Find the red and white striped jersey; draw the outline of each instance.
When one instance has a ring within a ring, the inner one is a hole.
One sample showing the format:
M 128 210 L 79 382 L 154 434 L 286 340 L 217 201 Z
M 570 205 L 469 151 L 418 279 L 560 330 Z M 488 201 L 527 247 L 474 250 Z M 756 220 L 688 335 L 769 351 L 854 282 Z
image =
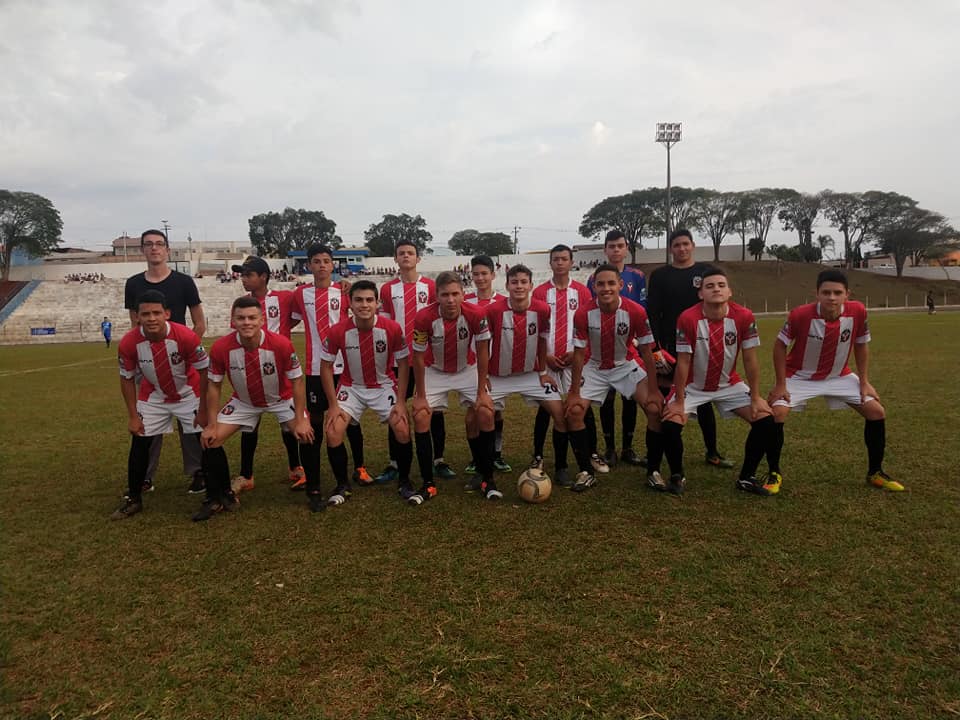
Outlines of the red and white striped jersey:
M 431 279 L 418 276 L 416 281 L 408 283 L 404 282 L 399 278 L 394 278 L 380 287 L 380 312 L 400 325 L 406 338 L 408 349 L 412 349 L 415 314 L 436 300 L 435 282 Z
M 271 332 L 277 333 L 290 339 L 292 327 L 296 324 L 293 320 L 292 314 L 293 306 L 293 292 L 288 290 L 273 290 L 259 300 L 265 319 L 265 328 Z
M 570 281 L 568 287 L 561 289 L 556 286 L 551 279 L 533 289 L 533 297 L 546 303 L 551 310 L 551 331 L 548 340 L 548 353 L 555 356 L 560 356 L 573 351 L 574 317 L 578 309 L 592 300 L 592 295 L 586 286 L 576 281 Z
M 627 362 L 635 362 L 637 357 L 633 342 L 635 338 L 642 345 L 648 345 L 654 342 L 645 309 L 641 305 L 621 296 L 617 308 L 611 312 L 605 312 L 600 308 L 596 299 L 592 298 L 577 311 L 574 317 L 574 347 L 587 349 L 586 360 L 598 369 L 604 370 L 620 366 Z
M 473 305 L 464 303 L 461 307 L 461 312 L 456 319 L 447 320 L 442 317 L 439 303 L 434 303 L 416 314 L 413 346 L 414 352 L 425 352 L 425 364 L 447 373 L 456 373 L 468 366 L 475 364 L 474 340 L 486 340 L 490 338 L 485 312 Z
M 199 370 L 206 369 L 210 362 L 199 337 L 191 329 L 177 323 L 167 322 L 165 339 L 157 341 L 148 341 L 140 327 L 134 328 L 125 334 L 118 346 L 118 356 L 121 378 L 134 379 L 138 368 L 142 375 L 138 396 L 139 400 L 160 403 L 176 403 L 199 395 Z
M 793 308 L 777 338 L 789 348 L 786 359 L 787 376 L 801 379 L 820 380 L 846 375 L 851 372 L 848 362 L 854 344 L 868 343 L 871 339 L 867 321 L 867 310 L 861 302 L 846 301 L 837 320 L 828 321 L 821 316 L 818 302 Z
M 248 350 L 243 347 L 236 332 L 218 339 L 211 348 L 209 378 L 212 382 L 221 382 L 227 376 L 234 389 L 233 397 L 255 407 L 264 407 L 292 398 L 292 386 L 290 381 L 303 375 L 299 359 L 290 340 L 278 334 L 261 329 L 260 342 L 254 350 Z
M 393 368 L 398 360 L 408 357 L 409 351 L 400 325 L 385 316 L 377 315 L 374 327 L 368 330 L 359 330 L 353 317 L 333 326 L 324 340 L 321 355 L 323 360 L 332 362 L 338 353 L 343 353 L 344 367 L 339 384 L 346 386 L 356 385 L 368 388 L 392 387 L 395 382 Z
M 678 317 L 676 341 L 677 353 L 692 353 L 692 358 L 687 384 L 701 391 L 710 392 L 737 384 L 741 380 L 736 371 L 736 361 L 740 350 L 759 346 L 760 342 L 754 316 L 751 310 L 729 301 L 727 315 L 722 319 L 712 321 L 703 315 L 703 302 L 687 309 Z
M 483 309 L 487 307 L 494 302 L 502 299 L 506 299 L 506 296 L 498 292 L 494 292 L 491 298 L 483 299 L 479 298 L 475 291 L 466 294 L 464 300 L 465 302 Z
M 540 370 L 537 360 L 538 341 L 541 336 L 546 340 L 549 336 L 550 320 L 550 310 L 546 304 L 531 297 L 528 309 L 514 312 L 508 297 L 488 305 L 486 312 L 487 322 L 491 339 L 488 372 L 489 376 L 505 376 Z
M 319 288 L 312 284 L 299 286 L 294 292 L 292 317 L 304 322 L 306 357 L 306 375 L 320 376 L 322 342 L 332 326 L 348 318 L 349 296 L 339 283 L 333 283 L 327 288 Z M 343 370 L 342 356 L 338 354 L 334 363 L 334 374 L 340 374 Z

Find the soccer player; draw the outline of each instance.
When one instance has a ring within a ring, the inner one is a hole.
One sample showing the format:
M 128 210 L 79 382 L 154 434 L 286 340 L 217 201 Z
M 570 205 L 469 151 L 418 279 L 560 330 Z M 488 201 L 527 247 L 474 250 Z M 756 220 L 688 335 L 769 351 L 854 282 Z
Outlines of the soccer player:
M 885 411 L 878 394 L 869 380 L 869 332 L 865 305 L 849 299 L 847 275 L 838 270 L 824 270 L 817 276 L 817 302 L 800 306 L 791 311 L 774 344 L 773 353 L 776 383 L 768 398 L 773 407 L 775 426 L 775 446 L 769 461 L 771 474 L 780 479 L 780 456 L 784 440 L 783 427 L 790 409 L 802 410 L 809 400 L 823 395 L 830 409 L 852 408 L 865 418 L 864 436 L 868 457 L 867 485 L 881 489 L 899 492 L 906 488 L 886 474 L 882 467 L 885 449 Z M 859 372 L 853 373 L 848 365 L 852 351 Z
M 268 286 L 271 275 L 269 264 L 260 257 L 250 256 L 240 265 L 232 265 L 232 271 L 239 274 L 244 290 L 258 300 L 264 316 L 266 329 L 290 339 L 292 328 L 300 321 L 292 318 L 293 302 L 293 292 L 285 290 L 270 290 Z M 258 443 L 259 422 L 252 432 L 241 432 L 241 455 L 240 474 L 231 480 L 231 488 L 235 494 L 254 489 L 253 461 Z M 288 458 L 288 471 L 292 489 L 304 489 L 306 482 L 304 469 L 300 461 L 298 440 L 293 434 L 280 431 Z
M 665 484 L 656 472 L 647 477 L 651 487 L 678 495 L 684 492 L 686 482 L 683 466 L 682 429 L 688 415 L 707 402 L 714 402 L 724 418 L 736 414 L 752 426 L 745 442 L 744 460 L 736 486 L 740 490 L 766 496 L 780 492 L 780 478 L 771 474 L 766 480 L 755 477 L 759 461 L 772 449 L 773 433 L 772 411 L 759 390 L 760 371 L 757 350 L 760 343 L 753 312 L 731 301 L 732 293 L 724 270 L 709 266 L 704 268 L 699 294 L 703 302 L 684 311 L 678 319 L 676 332 L 677 356 L 673 388 L 664 411 L 663 444 L 671 473 L 669 481 Z M 736 360 L 741 353 L 747 382 L 742 381 L 736 371 Z
M 421 259 L 419 247 L 410 240 L 400 240 L 395 247 L 395 261 L 399 269 L 399 276 L 382 285 L 380 289 L 380 299 L 381 313 L 399 324 L 407 340 L 408 354 L 412 352 L 414 322 L 415 314 L 436 300 L 434 283 L 431 279 L 422 277 L 416 268 Z M 443 413 L 438 412 L 431 418 L 431 430 L 435 459 L 434 476 L 446 479 L 455 477 L 455 473 L 443 458 L 445 447 L 445 423 Z M 387 484 L 396 479 L 398 471 L 395 450 L 396 442 L 392 426 L 388 426 L 388 442 L 390 453 L 390 463 L 376 479 L 377 483 Z M 406 379 L 406 400 L 413 394 L 413 376 Z
M 507 297 L 494 289 L 493 285 L 496 276 L 494 260 L 486 255 L 479 255 L 472 258 L 471 263 L 471 277 L 476 291 L 465 294 L 465 301 L 485 310 L 491 303 Z M 512 472 L 512 467 L 502 458 L 503 436 L 503 415 L 501 411 L 495 411 L 494 421 L 495 429 L 494 470 L 498 472 L 505 473 Z M 474 474 L 476 470 L 476 461 L 474 457 L 464 471 L 469 474 Z M 473 489 L 479 489 L 479 479 L 474 488 L 472 482 L 467 486 Z
M 646 279 L 642 271 L 626 266 L 628 247 L 624 233 L 618 229 L 612 229 L 605 235 L 604 252 L 608 264 L 613 265 L 621 275 L 622 285 L 620 296 L 630 300 L 646 309 Z M 622 452 L 620 459 L 628 464 L 640 466 L 644 464 L 643 458 L 634 451 L 632 446 L 637 420 L 637 407 L 632 397 L 622 396 Z M 612 468 L 617 464 L 618 458 L 615 441 L 615 400 L 618 393 L 611 388 L 601 406 L 600 413 L 601 424 L 606 450 L 603 458 L 608 466 Z M 586 284 L 591 293 L 595 294 L 593 275 Z
M 446 409 L 450 391 L 457 392 L 461 405 L 468 407 L 466 415 L 467 438 L 474 447 L 480 431 L 477 415 L 477 373 L 474 349 L 475 343 L 489 340 L 490 336 L 484 311 L 464 301 L 462 280 L 456 272 L 441 272 L 436 279 L 437 302 L 418 312 L 415 319 L 413 369 L 415 384 L 413 412 L 417 457 L 423 480 L 422 488 L 408 500 L 411 504 L 418 505 L 435 496 L 437 491 L 433 476 L 433 460 L 430 428 L 432 413 Z
M 710 266 L 694 261 L 695 246 L 692 234 L 688 229 L 678 228 L 671 234 L 669 242 L 672 263 L 658 268 L 650 274 L 647 301 L 647 309 L 653 333 L 658 345 L 672 356 L 676 356 L 676 334 L 677 320 L 682 312 L 700 302 L 699 291 L 705 269 Z M 697 409 L 697 417 L 706 451 L 705 462 L 712 467 L 727 469 L 734 468 L 734 463 L 721 455 L 717 446 L 717 424 L 712 404 L 704 404 Z
M 586 286 L 570 279 L 570 272 L 573 264 L 572 249 L 566 245 L 558 244 L 552 248 L 549 255 L 552 278 L 533 289 L 533 298 L 546 303 L 550 310 L 550 328 L 547 343 L 546 363 L 557 383 L 562 395 L 569 391 L 572 375 L 571 364 L 573 355 L 574 317 L 577 311 L 591 301 L 592 295 Z M 554 482 L 560 486 L 568 487 L 574 484 L 568 473 L 567 456 L 567 435 L 554 429 L 553 442 L 556 449 Z M 591 406 L 584 417 L 588 433 L 593 468 L 599 472 L 609 472 L 609 467 L 596 453 L 596 428 L 594 415 Z M 534 428 L 534 447 L 543 447 L 551 416 L 541 407 L 537 412 Z
M 485 311 L 490 332 L 488 368 L 478 364 L 478 384 L 485 386 L 489 381 L 489 396 L 495 408 L 503 410 L 507 396 L 518 394 L 529 404 L 538 404 L 549 413 L 558 432 L 566 433 L 566 423 L 563 413 L 563 405 L 556 379 L 548 374 L 546 360 L 550 318 L 549 306 L 531 297 L 532 285 L 532 272 L 521 263 L 510 267 L 506 274 L 507 298 L 491 304 Z M 489 500 L 503 497 L 490 479 L 482 479 L 481 490 Z M 543 469 L 543 445 L 535 446 L 530 468 Z M 481 459 L 475 452 L 474 456 L 479 464 Z M 483 343 L 478 341 L 478 350 Z
M 259 301 L 253 296 L 241 296 L 234 301 L 231 310 L 231 323 L 234 331 L 216 341 L 211 348 L 206 399 L 208 416 L 211 420 L 202 433 L 201 440 L 205 449 L 204 462 L 207 479 L 207 496 L 201 508 L 193 517 L 193 521 L 205 521 L 222 511 L 231 509 L 237 502 L 231 487 L 228 460 L 222 446 L 227 439 L 239 430 L 253 430 L 265 412 L 273 414 L 286 432 L 293 433 L 304 446 L 304 462 L 309 463 L 309 446 L 313 439 L 313 431 L 306 413 L 303 374 L 298 357 L 290 340 L 281 335 L 264 329 L 265 319 Z M 231 399 L 218 411 L 222 383 L 227 377 L 233 388 Z M 307 477 L 318 477 L 319 469 L 305 464 Z
M 104 339 L 106 347 L 109 348 L 110 347 L 112 332 L 112 322 L 105 315 L 101 324 L 101 332 Z
M 655 363 L 651 351 L 653 340 L 645 310 L 638 304 L 620 295 L 623 284 L 619 268 L 606 262 L 598 267 L 591 278 L 596 295 L 591 301 L 581 306 L 574 315 L 574 349 L 571 364 L 571 379 L 566 402 L 570 442 L 580 471 L 572 489 L 582 493 L 596 484 L 595 475 L 591 473 L 590 450 L 584 419 L 591 404 L 601 404 L 611 389 L 641 405 L 647 417 L 647 459 L 649 468 L 659 466 L 662 445 L 659 434 L 662 397 L 658 389 L 655 372 L 647 373 L 645 368 L 655 368 Z M 636 360 L 636 347 L 644 363 L 643 368 Z
M 326 502 L 331 505 L 342 505 L 351 494 L 347 476 L 347 455 L 343 442 L 350 420 L 360 421 L 363 411 L 368 408 L 374 411 L 382 422 L 387 422 L 393 433 L 395 458 L 397 462 L 400 494 L 406 500 L 415 495 L 409 476 L 413 455 L 408 416 L 404 400 L 409 372 L 409 351 L 403 331 L 399 324 L 377 312 L 376 284 L 367 280 L 360 280 L 350 286 L 349 295 L 353 317 L 337 324 L 330 329 L 321 349 L 321 380 L 327 399 L 328 410 L 325 426 L 328 456 L 337 486 Z M 310 510 L 315 511 L 322 509 L 322 496 L 310 487 L 307 492 Z M 339 353 L 343 355 L 344 367 L 338 386 L 334 384 L 333 366 Z M 398 370 L 397 377 L 392 373 L 395 366 Z
M 194 332 L 202 339 L 206 329 L 206 323 L 197 288 L 191 276 L 168 268 L 169 248 L 167 236 L 160 230 L 150 229 L 142 232 L 140 246 L 147 263 L 147 270 L 127 278 L 124 292 L 125 308 L 129 310 L 131 328 L 135 328 L 137 322 L 136 301 L 147 290 L 159 290 L 166 299 L 171 321 L 182 325 L 186 325 L 186 313 L 189 309 Z M 199 446 L 189 442 L 184 443 L 181 436 L 181 446 L 184 474 L 192 480 L 187 493 L 196 494 L 204 493 L 204 480 Z M 163 434 L 156 436 L 150 450 L 150 456 L 144 489 L 147 493 L 153 490 L 153 483 L 162 448 Z M 178 433 L 182 435 L 183 426 L 178 423 Z
M 155 290 L 147 290 L 136 302 L 137 326 L 124 335 L 118 346 L 122 396 L 126 405 L 131 442 L 128 460 L 128 489 L 121 505 L 110 517 L 115 520 L 129 517 L 143 510 L 142 496 L 152 442 L 157 435 L 172 432 L 174 417 L 179 420 L 183 429 L 180 442 L 196 444 L 196 454 L 200 455 L 199 433 L 206 420 L 206 409 L 200 402 L 200 395 L 206 391 L 208 359 L 198 335 L 183 325 L 169 321 L 170 312 L 163 294 Z M 136 382 L 138 374 L 140 378 L 139 393 Z

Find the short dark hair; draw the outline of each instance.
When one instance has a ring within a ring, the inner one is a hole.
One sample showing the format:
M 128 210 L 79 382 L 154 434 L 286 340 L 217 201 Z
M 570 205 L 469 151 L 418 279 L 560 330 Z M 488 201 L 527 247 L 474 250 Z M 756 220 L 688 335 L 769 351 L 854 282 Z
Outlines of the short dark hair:
M 680 237 L 687 237 L 693 244 L 693 237 L 691 231 L 685 228 L 677 228 L 670 234 L 668 242 L 668 247 L 672 247 L 672 244 L 674 240 Z
M 349 296 L 352 299 L 356 291 L 366 290 L 373 291 L 375 299 L 377 295 L 377 287 L 375 283 L 369 280 L 359 280 L 350 285 Z
M 327 254 L 333 260 L 333 249 L 328 245 L 320 243 L 315 243 L 310 245 L 307 251 L 307 260 L 309 261 L 314 256 L 318 254 Z
M 569 253 L 571 261 L 573 257 L 573 250 L 568 246 L 564 244 L 558 244 L 551 248 L 548 255 L 549 259 L 552 259 L 553 254 L 559 252 L 565 252 Z
M 593 274 L 594 278 L 601 272 L 614 272 L 619 279 L 621 274 L 618 268 L 614 265 L 610 263 L 602 263 L 594 270 Z
M 394 248 L 394 256 L 396 256 L 396 252 L 400 247 L 405 246 L 409 246 L 414 248 L 418 257 L 420 256 L 420 248 L 414 241 L 409 239 L 404 238 L 397 241 Z
M 838 282 L 842 284 L 845 289 L 849 289 L 848 279 L 845 273 L 837 269 L 828 269 L 820 272 L 817 277 L 816 286 L 818 290 L 824 282 Z
M 444 287 L 450 284 L 456 284 L 463 288 L 463 281 L 459 274 L 452 271 L 443 271 L 437 275 L 435 282 L 435 286 L 439 292 L 439 288 Z
M 231 317 L 237 309 L 256 308 L 262 312 L 262 309 L 259 302 L 255 297 L 248 295 L 244 295 L 235 299 L 231 307 Z
M 624 232 L 618 229 L 612 229 L 607 232 L 605 237 L 604 244 L 605 246 L 609 243 L 625 237 Z
M 138 313 L 142 304 L 161 304 L 164 309 L 168 309 L 168 304 L 165 296 L 160 290 L 146 290 L 137 297 L 136 304 Z
M 702 269 L 701 276 L 702 279 L 705 279 L 706 277 L 718 275 L 727 278 L 727 273 L 723 269 L 717 266 L 711 265 L 707 265 Z
M 477 255 L 472 258 L 471 263 L 471 268 L 478 266 L 486 267 L 492 271 L 490 272 L 495 272 L 495 264 L 492 258 L 487 255 Z
M 532 271 L 526 266 L 522 264 L 517 264 L 510 267 L 506 274 L 506 277 L 509 281 L 510 278 L 518 274 L 523 273 L 527 274 L 532 283 L 533 275 Z
M 144 240 L 147 236 L 154 235 L 159 236 L 163 239 L 165 246 L 169 247 L 169 243 L 166 234 L 162 231 L 158 229 L 149 229 L 144 231 L 141 235 L 140 240 L 140 244 L 142 248 Z

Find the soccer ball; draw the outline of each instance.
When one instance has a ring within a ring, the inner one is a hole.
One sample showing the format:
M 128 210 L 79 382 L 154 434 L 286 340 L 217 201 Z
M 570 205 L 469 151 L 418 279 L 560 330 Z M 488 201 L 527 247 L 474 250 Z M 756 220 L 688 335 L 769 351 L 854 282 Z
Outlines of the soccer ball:
M 517 491 L 519 496 L 525 501 L 531 503 L 541 503 L 546 501 L 550 496 L 552 489 L 552 481 L 543 471 L 536 469 L 527 469 L 519 476 L 517 484 Z

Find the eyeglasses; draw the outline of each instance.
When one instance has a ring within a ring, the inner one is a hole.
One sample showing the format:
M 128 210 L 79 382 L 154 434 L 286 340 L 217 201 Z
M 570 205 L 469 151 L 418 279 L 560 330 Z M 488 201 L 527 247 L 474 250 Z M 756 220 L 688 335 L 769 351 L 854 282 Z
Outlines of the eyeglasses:
M 151 242 L 147 241 L 142 243 L 142 248 L 146 249 L 157 248 L 162 248 L 166 247 L 166 243 L 162 241 L 155 242 Z

